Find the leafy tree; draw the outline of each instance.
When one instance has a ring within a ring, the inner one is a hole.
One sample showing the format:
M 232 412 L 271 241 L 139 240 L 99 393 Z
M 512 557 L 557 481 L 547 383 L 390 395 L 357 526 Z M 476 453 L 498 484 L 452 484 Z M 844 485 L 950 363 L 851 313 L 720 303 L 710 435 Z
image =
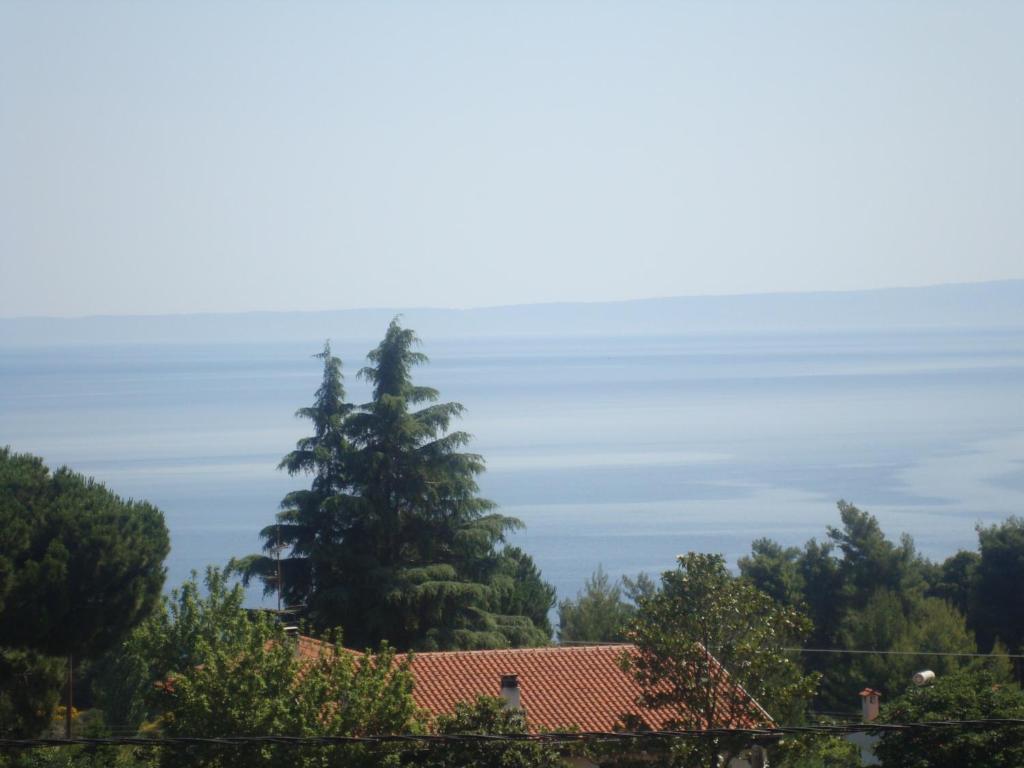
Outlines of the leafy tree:
M 586 581 L 583 589 L 574 600 L 568 598 L 560 601 L 558 608 L 559 622 L 559 640 L 564 641 L 617 642 L 625 641 L 628 622 L 634 611 L 634 607 L 623 600 L 623 591 L 620 581 L 612 582 L 600 564 L 597 569 Z
M 657 593 L 658 585 L 652 577 L 645 572 L 641 572 L 634 578 L 623 576 L 621 580 L 623 592 L 630 603 L 634 606 L 638 605 L 642 600 L 653 597 Z
M 938 567 L 928 591 L 929 595 L 942 599 L 954 606 L 959 612 L 971 620 L 972 598 L 980 556 L 977 552 L 961 550 L 948 558 Z
M 804 585 L 803 603 L 813 623 L 813 628 L 808 641 L 812 648 L 834 648 L 844 612 L 843 589 L 843 577 L 838 560 L 834 556 L 834 546 L 829 542 L 819 543 L 813 538 L 805 544 L 799 563 L 800 576 Z
M 875 516 L 841 500 L 837 504 L 843 524 L 841 528 L 828 527 L 828 536 L 843 555 L 839 565 L 846 606 L 861 609 L 877 590 L 884 589 L 908 599 L 923 594 L 925 585 L 922 573 L 922 562 L 917 554 L 911 538 L 904 534 L 897 545 L 887 540 Z
M 862 764 L 858 747 L 846 739 L 836 736 L 811 735 L 811 736 L 786 737 L 772 755 L 771 765 L 775 768 L 859 768 Z
M 973 559 L 964 552 L 938 567 L 919 556 L 910 537 L 904 536 L 897 543 L 887 539 L 873 515 L 841 500 L 838 504 L 841 526 L 828 528 L 828 539 L 821 544 L 812 538 L 801 551 L 766 540 L 755 541 L 750 556 L 739 561 L 742 576 L 784 604 L 806 611 L 814 625 L 807 642 L 809 648 L 826 649 L 974 652 L 975 648 L 959 608 L 973 588 L 961 582 L 962 574 L 974 573 Z M 830 711 L 853 709 L 857 692 L 867 684 L 886 690 L 901 689 L 913 668 L 942 666 L 944 672 L 959 668 L 960 664 L 951 658 L 935 662 L 934 657 L 842 655 L 807 653 L 803 659 L 806 670 L 822 673 L 824 680 L 815 705 Z
M 412 679 L 407 660 L 398 663 L 392 651 L 384 646 L 378 654 L 356 654 L 328 642 L 316 659 L 303 659 L 296 653 L 295 640 L 285 636 L 282 626 L 267 613 L 243 609 L 244 591 L 215 569 L 207 570 L 205 595 L 194 576 L 166 600 L 165 608 L 141 625 L 124 644 L 124 654 L 97 686 L 97 697 L 104 707 L 157 719 L 162 731 L 169 736 L 268 735 L 310 736 L 321 735 L 368 735 L 415 732 L 421 721 L 411 696 Z M 168 765 L 246 766 L 256 764 L 272 766 L 339 765 L 373 765 L 396 757 L 390 750 L 353 747 L 302 751 L 265 746 L 240 749 L 207 749 L 194 754 L 163 750 L 162 761 Z M 118 678 L 128 679 L 132 685 L 110 687 Z M 117 701 L 127 687 L 135 692 L 125 700 Z
M 914 673 L 922 669 L 931 669 L 943 677 L 965 666 L 964 660 L 956 656 L 912 655 L 915 651 L 945 652 L 970 654 L 976 652 L 976 647 L 962 615 L 947 603 L 936 598 L 919 598 L 906 610 L 900 597 L 886 590 L 879 590 L 869 600 L 863 609 L 853 611 L 846 617 L 841 634 L 841 646 L 856 649 L 876 649 L 901 652 L 897 655 L 861 654 L 847 656 L 836 661 L 824 684 L 835 701 L 855 702 L 859 690 L 867 686 L 880 689 L 884 696 L 891 696 L 905 688 Z
M 154 695 L 154 684 L 167 679 L 180 670 L 189 670 L 207 664 L 209 653 L 227 638 L 245 637 L 250 630 L 249 614 L 243 607 L 244 593 L 241 588 L 231 586 L 228 576 L 217 568 L 208 568 L 201 585 L 194 574 L 178 588 L 172 590 L 169 598 L 164 600 L 163 609 L 155 612 L 98 662 L 93 682 L 93 693 L 109 724 L 125 728 L 139 728 L 144 721 L 158 718 L 163 700 Z
M 43 656 L 33 651 L 0 650 L 0 737 L 13 738 L 32 738 L 42 732 L 51 721 L 52 715 L 65 674 L 65 666 L 61 660 Z
M 738 565 L 741 575 L 749 580 L 760 590 L 782 605 L 797 606 L 803 603 L 806 584 L 800 565 L 801 551 L 795 547 L 785 547 L 767 538 L 760 538 L 751 543 L 751 556 L 738 558 Z
M 817 681 L 815 675 L 804 675 L 783 649 L 800 641 L 810 629 L 810 622 L 794 609 L 780 605 L 744 580 L 731 577 L 721 556 L 693 553 L 679 557 L 676 570 L 663 573 L 659 593 L 641 602 L 630 626 L 629 636 L 637 646 L 637 655 L 624 657 L 624 666 L 632 672 L 643 691 L 639 704 L 653 708 L 674 706 L 682 712 L 676 725 L 685 729 L 730 728 L 765 719 L 751 704 L 749 696 L 778 713 L 791 713 L 811 696 Z M 707 738 L 700 745 L 703 762 L 716 767 L 719 754 L 736 750 L 740 745 L 717 738 Z
M 0 687 L 0 730 L 30 731 L 50 715 L 58 686 L 57 663 L 44 656 L 66 656 L 68 671 L 73 660 L 95 657 L 113 645 L 151 612 L 158 600 L 164 579 L 163 561 L 169 550 L 169 537 L 161 513 L 148 503 L 123 500 L 99 483 L 63 468 L 51 473 L 40 458 L 0 448 L 0 657 L 0 676 L 20 683 L 20 687 Z
M 964 766 L 990 766 L 994 768 L 1008 768 L 1024 765 L 1024 727 L 1002 725 L 988 728 L 929 729 L 925 728 L 902 731 L 885 731 L 875 749 L 875 754 L 887 768 L 960 768 Z M 1016 685 L 998 683 L 987 670 L 966 670 L 946 676 L 938 676 L 933 684 L 921 687 L 911 687 L 900 697 L 882 707 L 880 721 L 896 723 L 943 720 L 1014 719 L 1024 718 L 1024 696 Z
M 479 496 L 476 478 L 485 468 L 481 456 L 462 451 L 471 438 L 464 432 L 450 430 L 451 422 L 464 412 L 461 404 L 440 402 L 437 390 L 413 384 L 412 369 L 428 359 L 414 348 L 419 339 L 395 320 L 359 374 L 373 385 L 372 401 L 357 407 L 344 404 L 339 362 L 324 349 L 324 380 L 313 407 L 299 412 L 316 424 L 315 432 L 281 463 L 287 470 L 313 473 L 313 489 L 290 494 L 276 525 L 264 530 L 265 547 L 272 552 L 279 541 L 290 547 L 284 579 L 288 600 L 303 600 L 308 618 L 321 629 L 340 625 L 349 641 L 360 647 L 386 639 L 402 649 L 474 648 L 545 644 L 551 640 L 547 613 L 553 602 L 553 589 L 543 582 L 533 561 L 519 549 L 503 547 L 506 534 L 522 523 L 496 512 L 494 503 Z M 245 578 L 261 577 L 270 590 L 276 588 L 276 560 L 265 555 L 240 563 Z
M 510 742 L 494 743 L 468 740 L 464 742 L 435 746 L 423 762 L 429 768 L 460 768 L 464 766 L 478 766 L 482 768 L 559 768 L 566 765 L 558 750 L 553 746 L 535 742 Z M 479 696 L 474 703 L 457 703 L 454 714 L 440 716 L 434 726 L 438 734 L 525 734 L 529 732 L 526 713 L 522 710 L 507 708 L 501 698 Z
M 4 604 L 0 617 L 0 645 L 36 650 L 50 655 L 94 656 L 109 647 L 151 612 L 159 597 L 164 578 L 163 561 L 169 551 L 169 538 L 161 513 L 148 503 L 123 500 L 102 485 L 64 468 L 50 474 L 40 459 L 0 449 L 0 529 L 3 533 L 3 551 L 13 570 L 6 579 Z
M 979 646 L 986 651 L 994 646 L 996 639 L 1000 640 L 1014 653 L 1024 652 L 1024 596 L 1020 590 L 1024 580 L 1024 518 L 1012 517 L 999 525 L 977 527 L 980 555 L 974 570 L 975 577 L 972 593 L 973 608 L 969 611 L 978 639 Z

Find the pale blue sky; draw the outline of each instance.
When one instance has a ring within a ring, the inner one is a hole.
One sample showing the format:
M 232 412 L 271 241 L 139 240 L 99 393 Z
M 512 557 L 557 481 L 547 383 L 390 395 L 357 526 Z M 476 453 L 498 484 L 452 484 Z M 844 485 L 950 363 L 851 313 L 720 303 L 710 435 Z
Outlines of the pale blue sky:
M 1024 277 L 1024 2 L 515 2 L 58 2 L 0 0 L 0 316 L 311 309 L 377 306 L 464 306 L 694 294 L 854 288 Z

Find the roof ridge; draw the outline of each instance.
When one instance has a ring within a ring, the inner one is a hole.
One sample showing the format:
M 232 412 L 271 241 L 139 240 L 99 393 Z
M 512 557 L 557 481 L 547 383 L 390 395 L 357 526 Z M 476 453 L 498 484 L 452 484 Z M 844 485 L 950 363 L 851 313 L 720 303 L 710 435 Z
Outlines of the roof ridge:
M 478 654 L 521 654 L 587 651 L 605 649 L 624 649 L 636 647 L 631 643 L 596 643 L 584 645 L 558 645 L 531 647 L 509 648 L 474 649 L 435 651 L 410 651 L 400 655 L 411 655 L 415 657 L 422 657 L 426 656 L 433 657 Z

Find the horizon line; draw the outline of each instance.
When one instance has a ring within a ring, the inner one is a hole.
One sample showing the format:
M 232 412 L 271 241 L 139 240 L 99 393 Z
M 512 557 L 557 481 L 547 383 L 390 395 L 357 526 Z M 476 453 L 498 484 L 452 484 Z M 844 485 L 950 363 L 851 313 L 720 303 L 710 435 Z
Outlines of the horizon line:
M 387 312 L 399 314 L 406 312 L 448 312 L 455 313 L 526 308 L 533 307 L 586 306 L 606 304 L 625 304 L 662 301 L 764 297 L 858 294 L 1004 284 L 1009 283 L 1024 283 L 1024 277 L 985 280 L 930 283 L 911 285 L 896 285 L 867 288 L 816 289 L 806 290 L 776 290 L 760 292 L 738 292 L 664 295 L 622 299 L 561 300 L 455 307 L 421 305 L 400 307 L 370 306 L 307 310 L 303 309 L 200 310 L 196 311 L 110 314 L 102 313 L 74 315 L 0 315 L 0 322 L 15 321 L 57 321 L 111 319 L 158 319 L 260 315 L 306 315 L 367 312 Z

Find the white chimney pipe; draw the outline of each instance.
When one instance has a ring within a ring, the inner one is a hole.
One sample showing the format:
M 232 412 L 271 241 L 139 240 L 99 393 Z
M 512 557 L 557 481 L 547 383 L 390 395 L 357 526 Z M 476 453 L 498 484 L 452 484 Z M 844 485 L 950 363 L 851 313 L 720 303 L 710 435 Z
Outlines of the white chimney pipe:
M 507 709 L 521 709 L 521 700 L 518 676 L 514 674 L 506 674 L 501 676 L 501 684 L 500 693 Z

